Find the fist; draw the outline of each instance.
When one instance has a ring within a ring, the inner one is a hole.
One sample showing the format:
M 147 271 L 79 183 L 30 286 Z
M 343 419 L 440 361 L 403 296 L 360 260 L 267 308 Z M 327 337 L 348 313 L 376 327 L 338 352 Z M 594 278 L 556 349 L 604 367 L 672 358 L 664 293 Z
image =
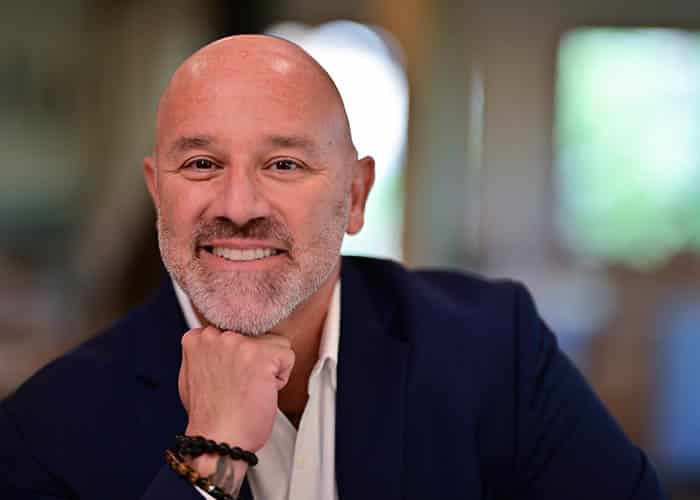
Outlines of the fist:
M 294 353 L 287 338 L 273 334 L 265 334 L 258 337 L 248 337 L 231 331 L 223 332 L 210 326 L 205 328 L 189 330 L 182 338 L 182 362 L 179 375 L 178 386 L 181 399 L 188 416 L 187 435 L 201 435 L 219 442 L 225 442 L 255 452 L 263 446 L 270 436 L 278 404 L 278 391 L 286 385 L 294 363 Z

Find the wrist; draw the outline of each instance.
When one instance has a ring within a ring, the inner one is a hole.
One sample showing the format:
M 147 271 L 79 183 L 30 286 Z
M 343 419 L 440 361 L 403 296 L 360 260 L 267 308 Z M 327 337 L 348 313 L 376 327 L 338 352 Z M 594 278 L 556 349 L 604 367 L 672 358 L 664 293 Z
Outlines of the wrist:
M 247 472 L 249 466 L 245 461 L 237 460 L 233 460 L 229 457 L 210 455 L 203 455 L 195 458 L 189 457 L 184 457 L 186 463 L 204 477 L 211 477 L 216 475 L 218 469 L 229 469 L 233 474 L 236 479 L 242 479 Z
M 199 426 L 188 424 L 186 429 L 184 435 L 189 436 L 203 436 L 207 439 L 222 443 L 229 443 L 233 446 L 236 446 L 254 453 L 258 452 L 265 443 L 261 444 L 257 441 L 246 437 L 246 433 L 235 429 L 235 427 L 229 426 L 225 429 L 212 426 Z

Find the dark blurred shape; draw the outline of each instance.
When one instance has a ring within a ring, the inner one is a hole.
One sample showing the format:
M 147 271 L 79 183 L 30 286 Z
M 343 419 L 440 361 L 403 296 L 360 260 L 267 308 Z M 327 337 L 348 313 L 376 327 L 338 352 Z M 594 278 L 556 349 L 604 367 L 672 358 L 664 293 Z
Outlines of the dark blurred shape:
M 108 325 L 127 309 L 142 301 L 165 276 L 160 262 L 155 233 L 155 215 L 142 180 L 141 161 L 151 148 L 154 111 L 160 94 L 174 68 L 194 50 L 221 35 L 261 31 L 266 2 L 192 1 L 89 1 L 44 2 L 29 0 L 4 4 L 0 24 L 4 42 L 0 48 L 0 115 L 2 182 L 0 186 L 0 276 L 0 398 L 45 362 Z

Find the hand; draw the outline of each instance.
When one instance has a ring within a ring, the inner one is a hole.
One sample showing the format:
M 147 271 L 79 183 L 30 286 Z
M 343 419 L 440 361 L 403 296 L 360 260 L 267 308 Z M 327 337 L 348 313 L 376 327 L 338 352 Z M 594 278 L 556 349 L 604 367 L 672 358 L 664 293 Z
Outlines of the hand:
M 278 391 L 286 385 L 294 363 L 294 353 L 287 338 L 273 334 L 265 334 L 258 337 L 247 337 L 234 332 L 222 332 L 210 326 L 205 328 L 189 330 L 182 338 L 182 361 L 178 384 L 180 396 L 188 416 L 187 435 L 198 435 L 255 452 L 263 446 L 270 436 L 278 404 Z

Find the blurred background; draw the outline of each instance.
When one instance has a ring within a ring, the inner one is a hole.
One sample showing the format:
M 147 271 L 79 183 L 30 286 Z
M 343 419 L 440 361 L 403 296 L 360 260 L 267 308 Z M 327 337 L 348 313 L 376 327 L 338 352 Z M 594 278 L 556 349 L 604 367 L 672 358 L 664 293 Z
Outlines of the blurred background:
M 4 0 L 0 5 L 0 208 L 0 397 L 8 394 L 39 367 L 104 327 L 148 295 L 162 277 L 154 230 L 154 215 L 142 179 L 141 158 L 151 150 L 154 107 L 171 73 L 187 55 L 207 42 L 230 33 L 270 32 L 299 43 L 324 65 L 336 81 L 348 107 L 353 135 L 361 154 L 375 155 L 378 181 L 370 201 L 367 228 L 346 242 L 345 253 L 390 257 L 414 266 L 450 267 L 525 281 L 560 341 L 632 438 L 652 454 L 674 499 L 700 499 L 700 11 L 695 0 L 518 1 L 490 0 L 261 0 L 257 1 L 191 0 L 66 0 L 58 2 Z

